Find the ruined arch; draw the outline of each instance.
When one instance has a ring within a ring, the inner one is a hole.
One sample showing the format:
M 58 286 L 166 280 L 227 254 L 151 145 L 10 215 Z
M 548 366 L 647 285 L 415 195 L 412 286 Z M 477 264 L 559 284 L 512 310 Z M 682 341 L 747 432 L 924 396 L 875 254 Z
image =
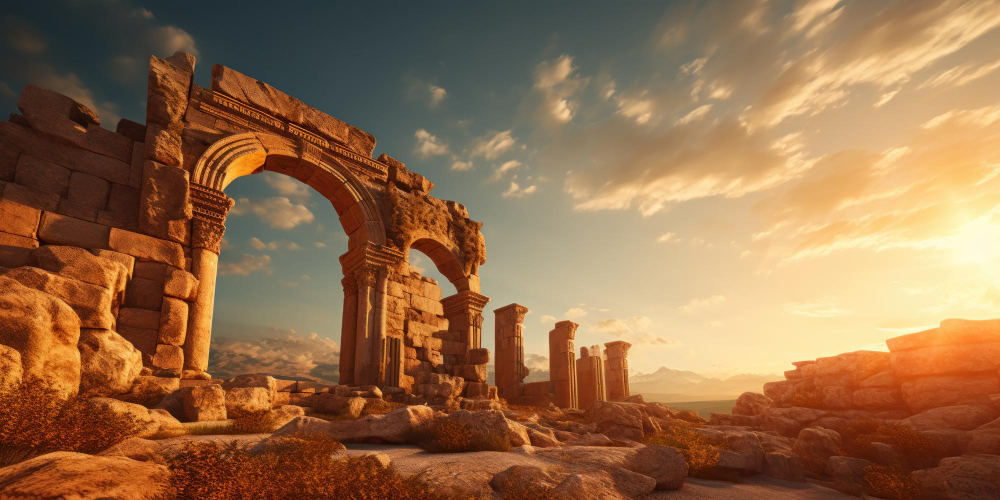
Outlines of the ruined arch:
M 310 186 L 331 202 L 349 239 L 349 250 L 365 242 L 381 246 L 386 244 L 385 228 L 375 199 L 362 182 L 337 160 L 325 154 L 317 147 L 301 139 L 296 141 L 279 135 L 256 132 L 247 132 L 227 136 L 210 145 L 199 158 L 191 173 L 191 184 L 220 193 L 237 178 L 265 170 L 286 174 Z

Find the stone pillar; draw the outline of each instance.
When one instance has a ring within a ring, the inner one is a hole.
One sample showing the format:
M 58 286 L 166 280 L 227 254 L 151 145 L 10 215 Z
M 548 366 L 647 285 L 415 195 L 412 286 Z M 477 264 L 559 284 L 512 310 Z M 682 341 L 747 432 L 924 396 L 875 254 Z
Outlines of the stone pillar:
M 627 358 L 628 350 L 632 345 L 623 341 L 613 341 L 615 342 L 605 343 L 605 350 L 607 361 L 605 368 L 607 397 L 608 401 L 618 401 L 622 400 L 630 395 L 629 384 L 629 374 Z
M 521 395 L 523 388 L 523 380 L 529 372 L 524 363 L 523 334 L 523 320 L 529 309 L 516 303 L 511 304 L 494 310 L 495 316 L 495 383 L 498 389 L 499 396 L 511 401 Z
M 342 315 L 341 346 L 339 368 L 339 383 L 345 385 L 353 385 L 356 347 L 357 325 L 357 297 L 358 289 L 353 277 L 344 277 L 342 281 L 344 296 Z
M 554 395 L 554 405 L 563 408 L 579 408 L 576 363 L 574 344 L 575 332 L 579 325 L 570 321 L 561 321 L 556 323 L 555 328 L 549 332 L 550 378 Z
M 606 401 L 604 362 L 599 345 L 589 347 L 580 347 L 581 354 L 576 364 L 578 387 L 579 408 L 584 410 L 588 409 L 597 401 Z
M 189 311 L 187 333 L 183 347 L 184 353 L 184 369 L 205 373 L 208 367 L 209 354 L 220 246 L 225 230 L 224 221 L 229 210 L 235 202 L 226 196 L 223 192 L 196 184 L 190 184 L 190 191 L 193 210 L 192 229 L 192 266 L 191 271 L 200 282 L 197 296 Z
M 386 294 L 389 273 L 402 261 L 402 254 L 398 251 L 364 242 L 340 257 L 345 276 L 357 288 L 354 297 L 354 329 L 342 331 L 342 345 L 353 342 L 353 378 L 350 383 L 358 385 L 385 385 L 386 367 Z M 348 294 L 345 290 L 345 307 L 351 305 L 347 298 Z M 350 327 L 350 320 L 344 320 L 343 325 Z M 344 314 L 348 315 L 350 310 L 345 308 Z
M 386 361 L 384 385 L 395 387 L 400 387 L 400 380 L 403 373 L 403 339 L 399 337 L 386 337 L 385 357 Z
M 441 299 L 444 315 L 449 321 L 449 331 L 454 339 L 459 339 L 466 343 L 466 355 L 470 349 L 476 349 L 481 348 L 482 310 L 491 298 L 472 291 L 466 290 Z M 462 364 L 467 363 L 463 359 Z

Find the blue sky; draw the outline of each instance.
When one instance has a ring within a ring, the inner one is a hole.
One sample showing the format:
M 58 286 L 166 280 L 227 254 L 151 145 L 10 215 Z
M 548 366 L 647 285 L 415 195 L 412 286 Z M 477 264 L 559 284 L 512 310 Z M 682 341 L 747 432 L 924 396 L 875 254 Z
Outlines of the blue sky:
M 196 83 L 208 87 L 213 63 L 231 66 L 375 135 L 377 153 L 388 153 L 435 182 L 434 196 L 463 202 L 483 227 L 489 257 L 481 272 L 488 304 L 483 341 L 492 348 L 492 309 L 517 301 L 533 310 L 526 322 L 527 353 L 545 356 L 547 332 L 558 319 L 579 321 L 578 346 L 624 339 L 633 342 L 632 369 L 648 372 L 662 366 L 714 374 L 782 372 L 791 361 L 881 345 L 885 338 L 935 324 L 945 317 L 994 318 L 998 299 L 996 257 L 980 249 L 999 243 L 1000 117 L 996 89 L 1000 87 L 1000 7 L 996 1 L 884 2 L 814 0 L 753 2 L 574 2 L 488 3 L 289 5 L 248 2 L 236 8 L 219 3 L 59 2 L 16 5 L 5 12 L 0 99 L 13 112 L 18 91 L 28 80 L 71 95 L 97 109 L 110 129 L 119 116 L 143 121 L 146 59 L 182 49 L 197 53 Z M 238 180 L 226 192 L 239 202 L 230 220 L 216 309 L 215 335 L 244 340 L 315 333 L 327 357 L 339 340 L 341 293 L 338 257 L 347 243 L 330 204 L 304 186 L 272 173 Z M 414 257 L 416 266 L 431 267 L 429 259 Z

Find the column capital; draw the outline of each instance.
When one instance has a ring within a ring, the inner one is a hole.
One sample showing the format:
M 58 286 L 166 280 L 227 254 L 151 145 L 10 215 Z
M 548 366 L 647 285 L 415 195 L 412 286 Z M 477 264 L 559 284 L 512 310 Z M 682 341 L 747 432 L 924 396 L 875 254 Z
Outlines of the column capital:
M 397 266 L 403 261 L 404 253 L 386 246 L 377 245 L 366 241 L 339 257 L 345 276 L 365 266 L 369 266 L 380 269 L 386 269 Z
M 444 310 L 445 317 L 450 317 L 471 311 L 477 313 L 481 313 L 483 309 L 490 299 L 490 297 L 469 290 L 465 290 L 441 299 L 441 303 Z
M 225 232 L 224 222 L 229 211 L 235 202 L 221 191 L 194 183 L 189 185 L 192 208 L 192 248 L 203 248 L 219 255 L 221 242 Z
M 494 313 L 497 319 L 511 323 L 515 323 L 519 324 L 523 323 L 525 316 L 530 310 L 526 307 L 517 303 L 513 303 L 494 310 Z
M 605 352 L 608 358 L 623 358 L 627 357 L 628 351 L 632 345 L 630 343 L 623 341 L 614 341 L 603 344 L 605 345 Z

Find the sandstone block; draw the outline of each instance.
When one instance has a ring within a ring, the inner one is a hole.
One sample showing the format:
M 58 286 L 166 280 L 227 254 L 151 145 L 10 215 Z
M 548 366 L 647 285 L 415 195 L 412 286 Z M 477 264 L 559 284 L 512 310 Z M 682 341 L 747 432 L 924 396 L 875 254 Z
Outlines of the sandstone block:
M 272 406 L 271 403 L 272 399 L 267 388 L 259 387 L 238 387 L 227 390 L 225 400 L 227 417 L 232 418 L 241 418 L 239 417 L 270 411 Z
M 153 355 L 152 364 L 155 368 L 170 370 L 177 370 L 179 374 L 183 366 L 183 350 L 177 346 L 165 344 L 158 344 Z
M 98 177 L 82 172 L 73 172 L 70 178 L 67 198 L 71 202 L 90 209 L 97 210 L 104 209 L 107 205 L 111 187 L 109 182 Z
M 436 315 L 443 315 L 443 307 L 440 302 L 427 298 L 415 295 L 411 296 L 411 307 L 418 310 L 427 312 Z
M 359 418 L 365 404 L 364 398 L 358 397 L 344 397 L 326 393 L 321 394 L 317 394 L 311 398 L 310 403 L 314 411 L 335 415 L 348 417 L 354 419 Z
M 145 148 L 146 158 L 168 166 L 177 167 L 181 165 L 183 157 L 181 139 L 179 134 L 167 129 L 162 125 L 155 122 L 147 123 L 147 131 L 145 143 Z
M 110 330 L 101 330 L 82 328 L 78 346 L 81 358 L 81 369 L 80 392 L 92 395 L 107 396 L 123 394 L 131 389 L 142 368 L 141 353 L 129 342 L 117 333 Z
M 759 415 L 769 408 L 774 406 L 774 402 L 769 398 L 762 394 L 750 392 L 745 392 L 739 396 L 731 412 L 736 415 Z
M 951 429 L 966 431 L 972 430 L 997 418 L 998 412 L 990 406 L 980 405 L 957 405 L 930 409 L 902 420 L 902 423 L 918 430 Z
M 37 240 L 11 234 L 0 232 L 0 266 L 8 268 L 20 267 L 31 264 L 31 251 L 38 246 Z
M 199 282 L 193 274 L 182 269 L 171 266 L 167 269 L 166 278 L 164 285 L 164 295 L 177 298 L 188 301 L 194 300 L 197 293 Z
M 12 142 L 25 154 L 38 159 L 94 175 L 112 182 L 127 184 L 129 177 L 129 164 L 125 161 L 89 151 L 74 145 L 52 140 L 52 138 L 13 122 L 0 122 L 0 135 Z
M 121 263 L 110 259 L 97 256 L 83 249 L 70 246 L 44 245 L 33 251 L 32 255 L 40 268 L 63 276 L 109 289 L 113 294 L 117 295 L 124 291 L 128 276 L 128 269 Z
M 155 281 L 159 283 L 165 283 L 166 277 L 167 265 L 161 262 L 143 261 L 139 261 L 135 263 L 133 275 L 134 278 L 140 278 Z
M 235 377 L 227 381 L 222 384 L 223 389 L 230 391 L 231 389 L 244 387 L 251 388 L 264 388 L 267 392 L 269 400 L 273 400 L 278 390 L 278 381 L 273 377 L 261 374 L 243 374 Z M 282 387 L 288 389 L 290 382 L 294 383 L 294 381 L 283 381 Z
M 115 319 L 112 313 L 113 293 L 105 288 L 55 274 L 34 267 L 20 267 L 7 272 L 5 276 L 18 281 L 24 285 L 44 292 L 60 299 L 69 305 L 80 318 L 80 325 L 85 328 L 112 329 L 115 324 Z
M 144 165 L 142 188 L 139 207 L 139 227 L 144 232 L 161 239 L 182 243 L 189 239 L 189 222 L 192 217 L 192 208 L 189 196 L 189 173 L 183 169 L 148 161 Z
M 123 457 L 97 456 L 81 453 L 61 451 L 42 455 L 4 469 L 0 473 L 0 488 L 8 498 L 114 498 L 127 499 L 149 497 L 155 498 L 168 497 L 171 493 L 170 473 L 167 467 L 153 462 L 143 462 Z
M 863 388 L 884 388 L 899 387 L 900 383 L 891 370 L 887 370 L 874 375 L 866 379 L 862 380 L 858 383 L 858 387 Z
M 852 374 L 855 380 L 859 381 L 886 370 L 890 366 L 889 353 L 876 351 L 856 351 L 830 357 L 818 358 L 815 363 L 810 364 L 799 367 L 803 377 L 815 377 L 827 375 Z
M 87 221 L 50 212 L 42 212 L 38 233 L 38 239 L 50 244 L 76 246 L 91 249 L 108 247 L 110 227 Z
M 67 397 L 77 393 L 80 383 L 81 360 L 77 345 L 80 335 L 80 323 L 78 317 L 66 303 L 46 293 L 25 286 L 4 274 L 0 279 L 0 343 L 16 350 L 19 354 L 23 377 L 36 379 L 62 397 Z
M 854 391 L 852 397 L 854 405 L 861 408 L 898 408 L 904 405 L 901 393 L 899 389 L 891 388 L 864 388 Z
M 159 342 L 176 346 L 182 346 L 186 335 L 189 309 L 188 303 L 182 300 L 170 297 L 163 297 L 159 323 Z
M 471 382 L 477 382 L 482 383 L 486 381 L 487 375 L 486 365 L 461 365 L 456 368 L 456 374 Z
M 126 290 L 124 305 L 131 308 L 135 308 L 159 311 L 162 307 L 163 289 L 163 285 L 157 281 L 141 278 L 132 278 L 128 284 Z
M 97 222 L 99 210 L 86 207 L 75 203 L 66 198 L 61 199 L 57 208 L 57 213 L 63 215 L 91 222 Z
M 488 348 L 479 348 L 477 349 L 470 349 L 466 355 L 466 363 L 472 365 L 489 364 L 490 360 L 490 352 Z
M 851 389 L 841 386 L 831 386 L 822 388 L 823 398 L 822 404 L 824 408 L 835 409 L 843 409 L 850 408 L 853 403 Z
M 959 499 L 986 498 L 996 498 L 1000 493 L 1000 463 L 995 456 L 985 455 L 970 455 L 966 456 L 944 458 L 939 462 L 937 467 L 915 471 L 911 476 L 918 486 L 924 498 Z
M 988 403 L 989 395 L 1000 393 L 1000 383 L 996 372 L 982 372 L 974 374 L 920 377 L 901 383 L 901 390 L 902 396 L 908 407 L 914 412 L 936 407 L 952 405 L 962 403 Z
M 119 120 L 116 126 L 116 133 L 137 142 L 141 143 L 145 140 L 146 126 L 124 118 Z
M 92 252 L 95 256 L 105 259 L 120 263 L 126 268 L 128 277 L 131 277 L 133 273 L 135 261 L 134 257 L 115 251 L 104 249 L 93 249 Z
M 15 183 L 35 189 L 42 192 L 55 194 L 61 197 L 66 197 L 70 181 L 71 171 L 61 165 L 23 154 L 19 158 L 15 174 Z
M 948 345 L 957 345 L 992 342 L 1000 342 L 1000 320 L 977 320 L 947 319 L 941 322 L 941 327 L 889 339 L 885 341 L 891 352 Z
M 189 70 L 180 65 L 176 65 L 153 55 L 150 59 L 149 68 L 147 103 L 147 120 L 156 122 L 165 125 L 179 122 L 187 108 L 193 68 Z
M 183 249 L 180 244 L 142 234 L 111 227 L 108 242 L 110 249 L 134 256 L 139 259 L 157 261 L 180 268 L 184 267 L 185 259 Z
M 61 198 L 58 194 L 48 193 L 26 186 L 10 183 L 5 183 L 3 194 L 3 199 L 16 203 L 38 209 L 51 212 L 56 212 Z
M 903 378 L 919 376 L 937 375 L 995 370 L 1000 364 L 1000 341 L 986 343 L 955 345 L 943 345 L 931 346 L 896 352 L 891 353 L 892 369 L 894 374 L 898 377 Z
M 205 386 L 181 388 L 181 401 L 184 420 L 195 422 L 204 421 L 214 421 L 225 420 L 227 416 L 225 401 L 227 395 L 220 385 L 211 384 Z
M 0 199 L 0 232 L 2 232 L 29 238 L 36 238 L 38 228 L 41 216 L 41 211 L 30 206 L 15 202 L 6 198 Z
M 155 353 L 159 335 L 158 329 L 149 329 L 122 324 L 118 324 L 118 333 L 129 342 L 144 355 L 144 359 L 151 363 L 152 358 Z M 153 311 L 157 317 L 156 321 L 158 322 L 159 312 Z

